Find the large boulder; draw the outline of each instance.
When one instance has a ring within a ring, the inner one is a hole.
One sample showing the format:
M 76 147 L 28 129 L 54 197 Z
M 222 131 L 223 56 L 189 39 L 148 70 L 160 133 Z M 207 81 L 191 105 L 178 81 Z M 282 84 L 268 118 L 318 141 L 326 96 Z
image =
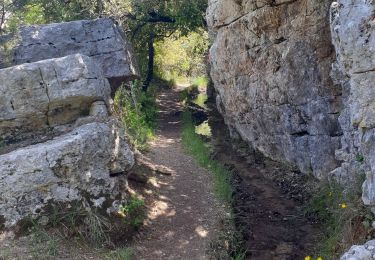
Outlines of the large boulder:
M 3 41 L 8 43 L 10 49 L 3 59 L 7 58 L 11 66 L 25 63 L 29 63 L 52 58 L 62 57 L 78 53 L 91 57 L 101 68 L 105 77 L 108 78 L 113 88 L 117 88 L 122 82 L 136 78 L 138 74 L 135 63 L 132 49 L 124 34 L 118 26 L 110 18 L 100 18 L 102 19 L 76 21 L 44 25 L 37 25 L 21 27 L 17 35 Z
M 101 70 L 95 62 L 86 56 L 77 54 L 61 58 L 46 60 L 34 63 L 20 65 L 5 69 L 0 70 L 0 140 L 6 143 L 24 139 L 24 136 L 32 132 L 43 132 L 56 126 L 75 122 L 78 118 L 88 114 L 92 103 L 96 101 L 103 101 L 110 106 L 110 99 L 111 90 L 107 80 L 103 75 Z
M 56 203 L 78 203 L 99 208 L 104 212 L 112 213 L 126 200 L 127 171 L 134 165 L 134 156 L 125 139 L 125 132 L 115 118 L 111 117 L 111 88 L 100 67 L 94 59 L 80 54 L 75 54 L 64 57 L 24 64 L 0 70 L 0 193 L 0 226 L 12 227 L 24 219 L 37 216 Z
M 218 106 L 230 128 L 237 131 L 244 140 L 270 158 L 296 166 L 304 173 L 311 173 L 320 178 L 327 177 L 328 173 L 339 165 L 335 157 L 335 150 L 339 148 L 341 132 L 338 118 L 341 107 L 341 86 L 330 79 L 331 65 L 335 58 L 334 48 L 331 43 L 329 16 L 330 1 L 303 0 L 299 1 L 281 0 L 276 1 L 210 0 L 207 18 L 213 41 L 210 52 L 211 68 L 211 76 L 218 94 L 217 99 Z
M 45 208 L 52 203 L 70 203 L 76 201 L 84 201 L 93 207 L 104 208 L 109 213 L 116 210 L 119 205 L 123 203 L 126 185 L 126 175 L 114 178 L 109 174 L 129 170 L 134 162 L 133 154 L 124 140 L 124 132 L 113 122 L 102 123 L 95 122 L 78 127 L 71 132 L 46 142 L 26 147 L 0 156 L 0 189 L 1 193 L 0 200 L 0 219 L 6 228 L 11 227 L 24 218 L 42 213 Z

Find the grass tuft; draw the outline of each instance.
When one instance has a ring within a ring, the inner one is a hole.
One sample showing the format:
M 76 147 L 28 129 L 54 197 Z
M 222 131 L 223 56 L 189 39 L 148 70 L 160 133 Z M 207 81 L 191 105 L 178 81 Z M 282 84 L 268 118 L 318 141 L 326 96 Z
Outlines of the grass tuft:
M 123 86 L 118 90 L 114 98 L 115 110 L 116 115 L 120 118 L 127 132 L 127 136 L 129 137 L 129 141 L 134 145 L 134 147 L 140 150 L 147 150 L 148 146 L 148 141 L 154 137 L 154 129 L 156 125 L 157 117 L 156 92 L 151 86 L 146 93 L 141 90 L 139 82 L 135 82 L 130 84 L 130 90 Z
M 133 254 L 132 250 L 128 248 L 121 248 L 119 249 L 118 249 L 109 253 L 108 253 L 104 256 L 104 260 L 129 260 L 132 258 Z
M 373 219 L 372 215 L 369 209 L 365 207 L 361 199 L 361 184 L 364 182 L 362 177 L 353 182 L 350 188 L 342 186 L 334 181 L 323 183 L 311 199 L 305 210 L 308 217 L 311 217 L 323 225 L 321 238 L 316 250 L 317 255 L 325 259 L 339 258 L 341 254 L 350 248 L 354 244 L 361 244 L 373 237 L 373 230 L 371 226 Z
M 192 119 L 191 113 L 187 111 L 183 113 L 183 119 L 182 142 L 184 147 L 197 161 L 199 165 L 211 171 L 213 178 L 213 186 L 214 190 L 218 197 L 226 202 L 231 203 L 232 199 L 233 190 L 231 184 L 231 173 L 222 165 L 218 162 L 210 158 L 211 151 L 209 145 L 202 140 L 200 136 L 196 134 L 194 125 Z

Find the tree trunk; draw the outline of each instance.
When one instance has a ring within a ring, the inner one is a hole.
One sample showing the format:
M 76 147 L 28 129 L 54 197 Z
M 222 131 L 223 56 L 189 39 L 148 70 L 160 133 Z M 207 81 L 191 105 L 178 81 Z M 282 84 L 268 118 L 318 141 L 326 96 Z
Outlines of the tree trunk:
M 102 0 L 97 0 L 96 3 L 95 9 L 95 13 L 99 15 L 102 15 L 103 11 L 103 5 L 104 7 L 103 2 Z
M 143 91 L 147 91 L 148 88 L 153 78 L 154 74 L 154 57 L 155 53 L 154 44 L 154 34 L 152 31 L 149 36 L 148 45 L 148 68 L 146 78 L 143 84 Z

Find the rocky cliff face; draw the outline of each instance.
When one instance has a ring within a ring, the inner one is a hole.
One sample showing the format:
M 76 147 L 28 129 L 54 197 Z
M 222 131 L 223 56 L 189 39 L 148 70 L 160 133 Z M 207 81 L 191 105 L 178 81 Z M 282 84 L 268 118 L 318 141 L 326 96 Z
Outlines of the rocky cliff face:
M 331 9 L 331 21 L 332 37 L 337 53 L 337 59 L 334 65 L 335 73 L 331 76 L 343 86 L 344 99 L 344 107 L 340 114 L 339 120 L 344 134 L 342 138 L 341 147 L 336 153 L 338 159 L 342 161 L 341 166 L 332 173 L 338 178 L 343 180 L 352 178 L 362 172 L 366 172 L 366 180 L 363 186 L 363 200 L 366 204 L 375 205 L 375 101 L 375 91 L 374 87 L 375 79 L 375 10 L 373 1 L 359 1 L 355 3 L 351 1 L 342 0 L 333 3 Z
M 273 159 L 290 163 L 296 166 L 304 173 L 312 173 L 320 179 L 339 165 L 334 152 L 339 146 L 342 133 L 338 120 L 341 109 L 341 85 L 334 83 L 330 77 L 332 64 L 335 59 L 335 53 L 331 42 L 329 16 L 330 1 L 298 0 L 300 1 L 211 0 L 209 2 L 208 21 L 214 40 L 210 53 L 212 70 L 211 75 L 218 93 L 217 102 L 229 126 L 253 147 Z
M 125 190 L 127 183 L 126 172 L 134 165 L 134 156 L 125 139 L 125 134 L 120 124 L 111 115 L 111 86 L 109 80 L 115 83 L 137 76 L 132 58 L 129 45 L 123 37 L 114 30 L 115 26 L 109 18 L 91 21 L 80 21 L 68 23 L 23 28 L 14 48 L 8 54 L 14 64 L 22 64 L 0 70 L 0 227 L 11 228 L 23 219 L 39 215 L 52 204 L 77 202 L 110 213 L 117 210 L 118 206 L 126 201 Z M 91 58 L 82 54 L 91 54 Z M 97 40 L 99 33 L 102 38 Z
M 207 16 L 213 42 L 210 53 L 211 65 L 211 74 L 218 95 L 217 100 L 218 106 L 225 118 L 228 125 L 253 147 L 271 158 L 297 166 L 303 173 L 312 173 L 319 178 L 332 176 L 345 183 L 355 178 L 361 173 L 366 173 L 366 180 L 363 186 L 363 200 L 366 204 L 375 205 L 375 131 L 375 92 L 373 87 L 375 80 L 375 20 L 374 1 L 354 1 L 342 0 L 337 2 L 304 0 L 291 1 L 221 0 L 210 0 Z

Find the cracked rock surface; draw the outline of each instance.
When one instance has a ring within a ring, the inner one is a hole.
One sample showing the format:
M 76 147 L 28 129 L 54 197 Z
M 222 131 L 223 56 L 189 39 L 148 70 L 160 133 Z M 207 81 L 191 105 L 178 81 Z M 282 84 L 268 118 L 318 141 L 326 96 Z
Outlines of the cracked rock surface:
M 78 53 L 91 57 L 101 68 L 105 77 L 109 79 L 113 88 L 117 88 L 122 81 L 136 78 L 138 74 L 131 45 L 127 42 L 125 34 L 121 30 L 110 18 L 101 18 L 94 20 L 85 20 L 43 25 L 39 25 L 25 26 L 20 28 L 19 34 L 12 38 L 6 40 L 14 48 L 7 54 L 10 64 L 16 65 L 54 58 L 62 57 Z
M 78 54 L 61 58 L 46 60 L 34 63 L 26 64 L 0 70 L 0 135 L 4 143 L 17 139 L 23 139 L 23 135 L 27 135 L 31 132 L 36 132 L 46 130 L 49 128 L 74 122 L 83 115 L 88 115 L 91 105 L 95 101 L 103 101 L 109 106 L 111 90 L 107 80 L 103 75 L 100 69 L 95 62 L 86 56 Z
M 361 173 L 366 173 L 366 179 L 363 186 L 362 199 L 366 205 L 375 205 L 375 91 L 374 87 L 375 77 L 375 25 L 374 14 L 375 10 L 373 1 L 359 1 L 355 3 L 347 0 L 342 0 L 333 3 L 331 7 L 331 23 L 332 37 L 337 53 L 337 60 L 334 66 L 336 73 L 333 74 L 333 78 L 343 86 L 344 107 L 339 118 L 342 129 L 344 134 L 341 140 L 341 145 L 340 149 L 336 151 L 337 158 L 342 161 L 341 166 L 331 173 L 339 179 L 349 179 L 357 176 Z
M 329 16 L 330 1 L 313 1 L 307 0 L 293 1 L 279 0 L 281 1 L 210 0 L 207 15 L 209 27 L 214 41 L 210 51 L 211 74 L 217 93 L 217 103 L 228 125 L 253 147 L 272 159 L 289 163 L 297 167 L 302 173 L 311 173 L 320 178 L 326 177 L 329 172 L 339 166 L 334 153 L 339 146 L 342 133 L 338 120 L 339 113 L 341 109 L 341 86 L 333 82 L 330 76 L 332 63 L 336 57 L 331 42 Z
M 344 254 L 340 259 L 341 260 L 368 260 L 375 259 L 375 240 L 371 240 L 364 245 L 355 245 L 351 247 L 349 251 Z
M 4 227 L 10 227 L 29 215 L 41 213 L 50 202 L 68 202 L 82 200 L 93 203 L 100 199 L 105 201 L 110 200 L 113 206 L 106 210 L 115 210 L 116 205 L 122 202 L 122 190 L 126 184 L 126 175 L 116 178 L 109 177 L 113 170 L 128 171 L 134 162 L 133 155 L 126 143 L 117 125 L 111 121 L 107 123 L 92 123 L 81 126 L 66 134 L 49 141 L 19 149 L 4 155 L 0 156 L 0 188 L 2 195 L 0 199 L 0 214 L 5 220 Z

